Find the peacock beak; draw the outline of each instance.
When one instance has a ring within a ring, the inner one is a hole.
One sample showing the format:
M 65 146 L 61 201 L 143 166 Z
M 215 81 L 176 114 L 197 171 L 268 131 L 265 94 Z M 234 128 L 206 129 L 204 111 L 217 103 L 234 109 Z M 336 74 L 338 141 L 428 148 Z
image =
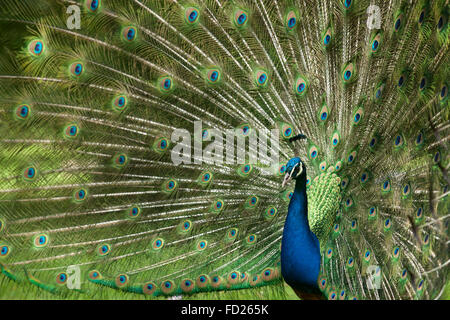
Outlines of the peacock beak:
M 282 188 L 284 188 L 291 179 L 291 177 L 290 173 L 286 173 L 286 174 L 282 183 Z
M 298 163 L 297 163 L 290 172 L 286 173 L 286 174 L 283 181 L 282 185 L 283 189 L 292 178 L 292 176 L 296 167 L 298 166 Z

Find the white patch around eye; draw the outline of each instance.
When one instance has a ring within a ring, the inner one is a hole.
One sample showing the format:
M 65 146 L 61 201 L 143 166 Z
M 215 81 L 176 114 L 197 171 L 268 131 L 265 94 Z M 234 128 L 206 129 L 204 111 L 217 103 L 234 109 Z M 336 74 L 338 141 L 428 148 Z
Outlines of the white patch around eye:
M 295 164 L 291 171 L 290 170 L 289 177 L 292 177 L 293 173 L 294 173 L 295 169 L 299 164 L 297 164 L 299 163 Z
M 302 174 L 303 170 L 303 167 L 300 163 L 299 172 L 297 175 L 298 176 Z

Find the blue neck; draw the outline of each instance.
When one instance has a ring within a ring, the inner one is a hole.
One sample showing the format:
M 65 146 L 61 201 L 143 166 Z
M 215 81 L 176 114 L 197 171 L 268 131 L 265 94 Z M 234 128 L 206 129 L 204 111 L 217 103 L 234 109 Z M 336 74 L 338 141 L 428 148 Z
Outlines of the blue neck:
M 319 275 L 321 259 L 320 252 L 320 247 L 318 239 L 310 229 L 308 221 L 308 212 L 306 188 L 306 170 L 296 179 L 295 190 L 289 205 L 287 218 L 285 223 L 282 241 L 281 258 L 281 267 L 284 280 L 292 287 L 297 290 L 309 293 L 318 291 L 318 287 L 317 280 Z

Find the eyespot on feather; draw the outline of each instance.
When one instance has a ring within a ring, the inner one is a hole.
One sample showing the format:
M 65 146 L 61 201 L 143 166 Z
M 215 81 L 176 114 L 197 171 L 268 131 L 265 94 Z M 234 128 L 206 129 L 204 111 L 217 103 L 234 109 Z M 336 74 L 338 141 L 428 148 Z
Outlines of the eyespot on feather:
M 94 13 L 98 12 L 101 7 L 101 0 L 86 0 L 85 3 L 86 9 L 87 7 L 88 12 L 93 13 Z
M 248 13 L 245 11 L 241 9 L 236 9 L 234 13 L 233 20 L 234 23 L 236 27 L 241 28 L 245 27 L 247 25 L 248 21 Z
M 82 75 L 84 72 L 84 64 L 81 62 L 75 62 L 71 64 L 69 68 L 69 73 L 70 71 L 71 76 L 76 78 L 82 76 Z
M 79 134 L 80 129 L 78 125 L 73 123 L 68 125 L 64 128 L 64 129 L 63 133 L 65 138 L 70 139 L 75 139 Z
M 36 248 L 43 248 L 47 246 L 49 242 L 49 238 L 48 235 L 44 234 L 45 233 L 42 233 L 35 235 L 33 239 L 33 243 Z
M 296 94 L 300 96 L 304 96 L 306 94 L 308 87 L 308 83 L 306 79 L 301 76 L 298 76 L 295 82 L 295 90 Z
M 149 295 L 153 295 L 155 292 L 157 288 L 156 284 L 152 282 L 148 282 L 142 285 L 142 290 L 144 294 Z
M 138 33 L 136 27 L 132 26 L 128 26 L 124 28 L 123 27 L 121 34 L 122 39 L 126 42 L 132 42 L 135 40 L 136 40 Z
M 342 73 L 342 79 L 345 85 L 346 84 L 351 83 L 355 77 L 355 73 L 356 71 L 355 67 L 353 63 L 348 63 L 344 69 Z
M 293 10 L 292 10 L 288 12 L 285 17 L 285 26 L 288 31 L 292 31 L 297 25 L 297 21 L 298 17 L 296 12 Z
M 30 41 L 30 43 L 28 45 L 28 52 L 34 57 L 38 57 L 42 55 L 45 51 L 45 45 L 43 41 L 39 39 L 37 39 Z
M 116 286 L 120 288 L 124 287 L 128 284 L 129 280 L 129 279 L 128 275 L 124 274 L 118 274 L 120 275 L 116 276 L 115 281 Z
M 197 23 L 199 21 L 200 13 L 197 7 L 189 7 L 185 9 L 184 18 L 185 16 L 185 22 L 186 22 L 191 25 L 193 25 Z

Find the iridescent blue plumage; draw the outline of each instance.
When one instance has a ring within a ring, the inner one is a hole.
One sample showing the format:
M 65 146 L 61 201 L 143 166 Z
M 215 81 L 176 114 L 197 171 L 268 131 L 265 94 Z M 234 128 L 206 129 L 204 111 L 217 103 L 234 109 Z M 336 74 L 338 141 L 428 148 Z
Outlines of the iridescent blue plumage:
M 317 284 L 321 263 L 320 246 L 319 241 L 316 236 L 311 230 L 308 221 L 308 208 L 306 188 L 306 168 L 299 158 L 294 158 L 289 161 L 286 166 L 286 171 L 289 175 L 292 171 L 292 178 L 296 179 L 294 192 L 288 208 L 288 212 L 284 228 L 283 234 L 281 255 L 282 273 L 284 279 L 296 292 L 300 296 L 307 294 L 310 299 L 312 294 L 318 297 L 322 296 Z

